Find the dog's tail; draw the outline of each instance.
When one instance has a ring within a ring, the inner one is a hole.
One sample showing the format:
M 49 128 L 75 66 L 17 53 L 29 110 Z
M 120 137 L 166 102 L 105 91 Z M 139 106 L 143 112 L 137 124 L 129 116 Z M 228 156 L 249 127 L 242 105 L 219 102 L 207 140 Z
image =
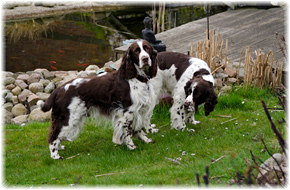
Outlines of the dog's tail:
M 53 91 L 53 92 L 45 102 L 42 101 L 44 100 L 39 100 L 37 103 L 37 104 L 41 109 L 43 112 L 47 112 L 48 111 L 52 108 L 56 95 L 58 94 L 59 88 L 58 88 Z

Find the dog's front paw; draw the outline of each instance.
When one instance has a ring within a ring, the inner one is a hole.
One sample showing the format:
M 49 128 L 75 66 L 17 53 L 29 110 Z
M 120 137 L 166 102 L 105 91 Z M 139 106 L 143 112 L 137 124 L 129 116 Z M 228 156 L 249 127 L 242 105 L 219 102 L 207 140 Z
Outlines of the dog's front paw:
M 133 144 L 134 145 L 128 144 L 127 144 L 127 146 L 130 150 L 134 150 L 138 147 L 136 146 Z
M 191 123 L 195 125 L 200 123 L 200 121 L 192 121 Z
M 152 133 L 156 133 L 160 130 L 156 128 L 155 130 L 156 125 L 154 124 L 149 124 L 148 130 L 147 128 L 146 131 L 148 134 L 149 132 Z
M 65 150 L 65 146 L 64 145 L 60 145 L 58 149 L 61 150 Z

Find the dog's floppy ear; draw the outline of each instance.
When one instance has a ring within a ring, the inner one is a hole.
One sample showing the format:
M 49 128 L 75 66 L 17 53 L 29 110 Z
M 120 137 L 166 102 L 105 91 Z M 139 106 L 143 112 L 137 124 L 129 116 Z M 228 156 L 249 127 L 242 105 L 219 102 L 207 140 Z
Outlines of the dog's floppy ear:
M 215 106 L 218 102 L 216 92 L 215 94 L 213 87 L 210 92 L 209 90 L 209 93 L 204 105 L 205 115 L 206 116 L 208 116 L 210 113 L 211 112 L 213 111 Z
M 189 88 L 191 87 L 192 79 L 190 79 L 186 84 L 184 87 L 184 89 L 186 97 L 189 95 Z
M 152 60 L 152 64 L 150 68 L 149 69 L 149 74 L 150 76 L 148 77 L 152 78 L 156 76 L 158 68 L 158 53 L 154 48 L 152 54 L 150 58 Z
M 119 69 L 118 68 L 118 73 L 120 77 L 126 79 L 130 79 L 136 77 L 137 73 L 137 71 L 135 67 L 133 62 L 132 61 L 131 52 L 131 48 L 129 47 L 124 55 L 122 59 L 122 62 Z

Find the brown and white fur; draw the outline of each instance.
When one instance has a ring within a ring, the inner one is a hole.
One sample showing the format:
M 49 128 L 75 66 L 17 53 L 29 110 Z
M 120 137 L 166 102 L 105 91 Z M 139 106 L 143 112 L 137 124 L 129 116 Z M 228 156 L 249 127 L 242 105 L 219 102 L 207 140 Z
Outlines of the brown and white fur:
M 157 52 L 147 41 L 139 40 L 131 44 L 124 56 L 119 70 L 111 73 L 104 73 L 95 77 L 78 78 L 70 81 L 55 89 L 45 103 L 37 102 L 44 112 L 48 111 L 52 108 L 52 117 L 48 141 L 51 158 L 56 159 L 63 159 L 57 151 L 66 148 L 61 145 L 61 141 L 72 141 L 76 139 L 85 121 L 85 118 L 89 116 L 94 117 L 96 120 L 102 116 L 112 119 L 114 130 L 112 141 L 117 144 L 125 144 L 128 148 L 132 150 L 136 148 L 132 140 L 133 135 L 136 139 L 140 139 L 146 143 L 152 142 L 152 139 L 148 139 L 144 131 L 157 132 L 157 129 L 153 129 L 154 125 L 151 125 L 150 121 L 156 98 L 152 85 L 147 81 L 156 76 L 157 70 Z
M 171 114 L 171 126 L 178 130 L 184 130 L 186 126 L 185 122 L 196 124 L 201 122 L 195 120 L 194 114 L 200 104 L 204 103 L 205 114 L 206 116 L 213 111 L 215 106 L 217 103 L 217 96 L 214 91 L 214 79 L 208 66 L 207 63 L 202 60 L 185 55 L 181 53 L 171 52 L 162 52 L 158 54 L 158 60 L 159 69 L 156 77 L 150 81 L 154 84 L 154 89 L 158 98 L 161 93 L 167 93 L 173 97 L 173 104 L 170 110 Z

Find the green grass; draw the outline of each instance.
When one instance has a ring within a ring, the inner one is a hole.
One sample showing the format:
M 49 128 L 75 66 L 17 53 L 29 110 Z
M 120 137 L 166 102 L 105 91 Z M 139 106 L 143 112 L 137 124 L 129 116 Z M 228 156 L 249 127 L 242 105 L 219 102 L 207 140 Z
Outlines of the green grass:
M 219 96 L 219 102 L 214 111 L 206 118 L 202 105 L 194 117 L 202 123 L 195 125 L 187 124 L 187 128 L 194 129 L 194 133 L 187 131 L 182 132 L 170 128 L 170 115 L 167 107 L 156 107 L 152 120 L 160 129 L 159 133 L 147 135 L 155 140 L 155 144 L 146 144 L 138 140 L 133 139 L 138 148 L 132 152 L 124 146 L 115 146 L 112 142 L 113 130 L 109 127 L 95 126 L 93 122 L 88 122 L 80 136 L 73 142 L 64 142 L 66 150 L 60 151 L 60 155 L 72 159 L 51 160 L 47 142 L 49 123 L 31 123 L 24 126 L 8 125 L 4 126 L 4 170 L 3 175 L 5 179 L 4 184 L 13 187 L 34 187 L 38 186 L 47 187 L 68 187 L 72 184 L 89 187 L 118 186 L 126 186 L 137 187 L 142 183 L 144 187 L 163 186 L 197 186 L 195 174 L 199 173 L 201 177 L 205 172 L 205 166 L 209 166 L 210 186 L 230 186 L 237 170 L 243 175 L 251 162 L 250 150 L 263 161 L 270 157 L 267 152 L 263 152 L 263 144 L 257 139 L 258 135 L 263 136 L 269 150 L 273 153 L 281 151 L 259 100 L 264 99 L 268 107 L 279 107 L 277 97 L 268 90 L 253 88 L 246 90 L 242 88 L 236 88 L 228 94 Z M 273 111 L 271 115 L 279 129 L 286 136 L 284 127 L 278 125 L 276 119 L 286 118 L 284 112 Z M 165 158 L 181 158 L 181 165 L 177 165 Z M 210 160 L 220 158 L 221 156 L 225 157 L 212 165 Z M 114 173 L 114 175 L 95 177 L 95 175 Z M 231 115 L 230 119 L 219 115 Z M 187 151 L 185 155 L 181 155 L 183 151 Z M 258 174 L 255 170 L 252 174 Z M 233 118 L 237 119 L 228 121 Z

